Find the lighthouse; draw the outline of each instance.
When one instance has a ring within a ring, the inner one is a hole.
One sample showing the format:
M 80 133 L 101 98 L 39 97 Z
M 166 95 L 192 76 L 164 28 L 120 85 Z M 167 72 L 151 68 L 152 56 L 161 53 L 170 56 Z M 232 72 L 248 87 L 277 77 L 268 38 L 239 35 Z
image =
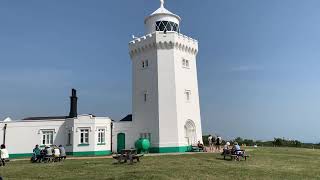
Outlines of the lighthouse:
M 151 144 L 151 152 L 183 152 L 188 151 L 189 146 L 197 143 L 198 141 L 202 142 L 202 134 L 198 87 L 197 72 L 197 65 L 198 41 L 183 34 L 183 30 L 180 25 L 181 18 L 165 8 L 164 0 L 160 0 L 160 8 L 144 19 L 145 35 L 139 38 L 135 38 L 129 44 L 129 52 L 132 63 L 132 84 L 133 88 L 132 101 L 132 132 L 133 138 L 146 138 L 150 140 Z

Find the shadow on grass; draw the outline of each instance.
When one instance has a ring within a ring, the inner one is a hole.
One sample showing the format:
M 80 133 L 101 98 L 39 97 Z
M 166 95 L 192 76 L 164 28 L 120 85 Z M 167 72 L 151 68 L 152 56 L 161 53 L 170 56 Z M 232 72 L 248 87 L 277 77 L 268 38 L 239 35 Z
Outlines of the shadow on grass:
M 223 161 L 234 161 L 230 158 L 227 158 L 225 159 L 222 157 L 218 157 L 215 159 Z

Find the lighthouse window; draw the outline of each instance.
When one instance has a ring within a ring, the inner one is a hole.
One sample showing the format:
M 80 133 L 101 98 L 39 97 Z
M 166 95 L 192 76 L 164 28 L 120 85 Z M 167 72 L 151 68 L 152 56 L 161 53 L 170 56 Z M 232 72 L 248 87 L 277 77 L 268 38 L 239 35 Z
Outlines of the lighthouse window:
M 147 92 L 144 92 L 144 97 L 143 95 L 144 101 L 145 102 L 147 102 L 148 96 Z
M 182 62 L 182 67 L 185 68 L 190 68 L 190 61 L 185 59 L 183 59 Z
M 178 24 L 174 23 L 175 22 L 165 21 L 157 21 L 156 24 L 156 31 L 172 31 L 179 32 L 179 28 Z
M 191 98 L 191 91 L 189 90 L 185 90 L 185 98 L 187 102 L 189 102 Z
M 141 66 L 142 64 L 142 69 L 144 69 L 148 67 L 149 67 L 149 61 L 147 60 L 143 60 Z
M 140 138 L 147 139 L 151 142 L 151 133 L 140 133 Z

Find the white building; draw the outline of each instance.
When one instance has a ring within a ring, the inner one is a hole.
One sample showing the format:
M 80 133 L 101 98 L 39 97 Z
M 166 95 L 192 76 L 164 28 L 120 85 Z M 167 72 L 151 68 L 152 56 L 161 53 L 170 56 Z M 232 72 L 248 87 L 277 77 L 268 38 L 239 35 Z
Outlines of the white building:
M 28 118 L 23 120 L 0 123 L 1 129 L 0 136 L 5 136 L 5 142 L 12 157 L 30 155 L 32 149 L 35 144 L 46 145 L 50 144 L 65 145 L 70 155 L 106 155 L 124 148 L 134 148 L 134 143 L 140 138 L 148 138 L 151 142 L 150 152 L 186 152 L 192 144 L 202 141 L 202 136 L 199 97 L 197 77 L 196 56 L 198 52 L 198 42 L 195 40 L 180 33 L 180 24 L 181 18 L 164 8 L 164 2 L 161 0 L 161 7 L 145 19 L 145 36 L 133 40 L 129 44 L 129 53 L 132 61 L 133 83 L 133 113 L 119 122 L 112 122 L 110 118 L 87 115 L 77 116 L 77 98 L 74 90 L 71 99 L 71 108 L 69 117 L 44 117 Z
M 31 156 L 33 147 L 37 144 L 41 147 L 48 145 L 63 145 L 70 156 L 71 155 L 77 156 L 94 155 L 107 155 L 111 154 L 111 119 L 107 117 L 95 117 L 92 115 L 77 115 L 77 101 L 76 92 L 74 89 L 71 98 L 71 107 L 69 116 L 43 117 L 31 117 L 20 120 L 14 121 L 9 118 L 0 123 L 1 132 L 0 133 L 0 138 L 2 139 L 2 143 L 6 144 L 8 150 L 11 158 Z

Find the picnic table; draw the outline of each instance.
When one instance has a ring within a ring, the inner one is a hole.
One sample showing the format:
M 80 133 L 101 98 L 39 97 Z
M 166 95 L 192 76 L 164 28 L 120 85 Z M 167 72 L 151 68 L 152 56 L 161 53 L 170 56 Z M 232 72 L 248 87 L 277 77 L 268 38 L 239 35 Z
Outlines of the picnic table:
M 130 164 L 133 164 L 134 162 L 134 160 L 137 160 L 135 161 L 140 162 L 140 157 L 144 156 L 142 155 L 144 154 L 137 154 L 137 150 L 135 149 L 123 149 L 120 154 L 117 154 L 112 157 L 115 159 L 116 159 L 118 163 L 127 163 L 129 160 Z
M 225 149 L 221 155 L 224 156 L 224 160 L 227 158 L 225 157 L 230 157 L 232 161 L 233 160 L 237 160 L 240 161 L 242 157 L 243 158 L 246 160 L 248 160 L 246 159 L 250 156 L 246 154 L 245 150 L 235 150 L 237 151 L 230 149 Z
M 193 152 L 205 152 L 205 148 L 204 147 L 192 146 L 191 147 L 190 151 Z

